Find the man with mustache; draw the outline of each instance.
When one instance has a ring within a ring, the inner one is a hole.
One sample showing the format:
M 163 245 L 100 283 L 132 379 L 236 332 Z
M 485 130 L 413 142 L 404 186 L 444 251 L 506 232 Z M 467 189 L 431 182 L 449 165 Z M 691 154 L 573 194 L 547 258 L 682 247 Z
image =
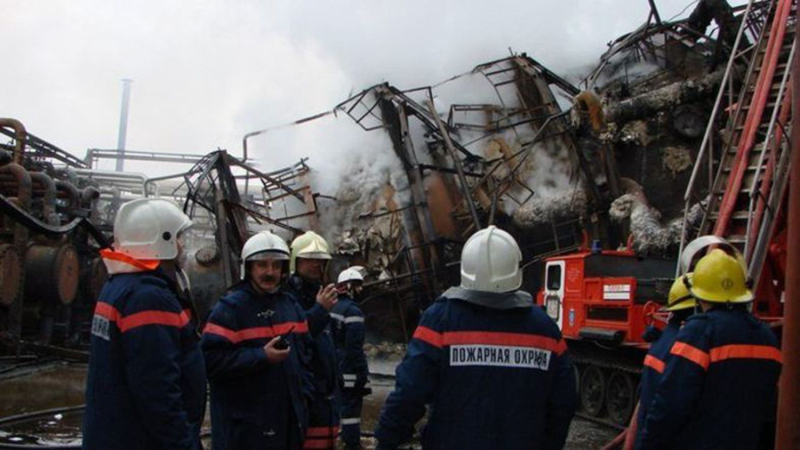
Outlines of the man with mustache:
M 289 250 L 284 240 L 268 231 L 262 231 L 249 239 L 242 248 L 241 282 L 234 286 L 216 305 L 210 316 L 202 338 L 202 348 L 205 355 L 211 389 L 212 445 L 213 450 L 258 449 L 302 449 L 307 422 L 306 402 L 311 398 L 313 388 L 307 368 L 310 357 L 307 352 L 311 342 L 304 313 L 291 296 L 279 287 L 288 266 Z
M 330 323 L 331 317 L 329 313 L 337 301 L 337 293 L 333 284 L 323 285 L 324 276 L 327 263 L 331 258 L 326 240 L 310 230 L 292 241 L 292 250 L 290 264 L 292 274 L 286 284 L 288 290 L 292 293 L 306 313 L 310 333 L 313 338 L 312 353 L 312 370 L 314 378 L 315 394 L 309 406 L 309 425 L 304 448 L 315 449 L 334 449 L 338 432 L 339 414 L 334 400 L 338 390 L 338 369 L 334 344 L 331 336 Z

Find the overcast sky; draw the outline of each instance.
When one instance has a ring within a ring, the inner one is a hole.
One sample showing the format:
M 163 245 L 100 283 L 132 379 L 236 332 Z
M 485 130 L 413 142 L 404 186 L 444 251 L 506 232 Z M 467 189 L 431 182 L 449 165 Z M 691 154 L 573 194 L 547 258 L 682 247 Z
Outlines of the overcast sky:
M 528 53 L 558 73 L 567 74 L 596 61 L 609 41 L 635 28 L 648 17 L 648 0 L 413 1 L 321 1 L 187 0 L 183 1 L 99 0 L 0 0 L 3 17 L 0 28 L 5 63 L 0 75 L 0 116 L 20 119 L 31 132 L 83 158 L 86 148 L 115 148 L 117 139 L 122 78 L 133 78 L 127 148 L 136 150 L 206 153 L 219 147 L 240 154 L 242 134 L 327 110 L 353 92 L 386 80 L 403 89 L 432 84 L 472 68 L 476 64 L 508 56 L 509 50 Z M 656 0 L 663 18 L 670 18 L 683 10 L 692 0 Z

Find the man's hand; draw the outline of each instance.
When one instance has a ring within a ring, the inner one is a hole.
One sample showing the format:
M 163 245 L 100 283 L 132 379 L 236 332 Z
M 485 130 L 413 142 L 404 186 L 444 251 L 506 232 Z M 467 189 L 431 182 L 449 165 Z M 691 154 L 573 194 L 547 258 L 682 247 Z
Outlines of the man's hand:
M 330 311 L 333 307 L 338 301 L 336 289 L 334 284 L 328 284 L 327 286 L 321 287 L 316 296 L 316 300 L 325 310 Z
M 268 342 L 263 348 L 269 363 L 274 364 L 280 363 L 288 357 L 291 349 L 290 346 L 282 350 L 275 348 L 275 345 L 281 340 L 279 335 Z

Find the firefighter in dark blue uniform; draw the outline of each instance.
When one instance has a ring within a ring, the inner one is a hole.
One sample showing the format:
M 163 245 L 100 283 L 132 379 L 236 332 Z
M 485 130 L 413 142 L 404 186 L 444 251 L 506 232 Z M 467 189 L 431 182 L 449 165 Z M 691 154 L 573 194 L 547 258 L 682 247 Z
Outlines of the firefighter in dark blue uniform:
M 334 449 L 339 429 L 339 415 L 335 400 L 337 395 L 339 378 L 335 351 L 330 328 L 330 312 L 337 300 L 337 294 L 333 283 L 323 287 L 323 281 L 327 263 L 331 258 L 327 244 L 322 237 L 310 231 L 298 237 L 292 242 L 290 266 L 292 274 L 287 281 L 286 286 L 287 290 L 292 293 L 306 314 L 310 333 L 313 339 L 311 366 L 314 378 L 315 391 L 313 400 L 309 404 L 308 428 L 304 448 L 313 449 Z
M 232 288 L 214 307 L 203 334 L 202 342 L 211 388 L 212 445 L 214 450 L 257 449 L 301 449 L 307 424 L 305 403 L 311 398 L 313 389 L 308 371 L 310 338 L 304 314 L 292 297 L 282 291 L 280 287 L 289 257 L 289 249 L 284 240 L 266 230 L 250 238 L 243 247 L 241 273 L 243 281 Z
M 86 391 L 86 408 L 83 425 L 83 449 L 200 449 L 199 432 L 205 409 L 206 389 L 204 364 L 189 303 L 181 295 L 176 279 L 176 262 L 181 251 L 178 237 L 192 222 L 172 203 L 159 199 L 140 199 L 123 204 L 114 220 L 115 250 L 106 249 L 100 253 L 111 276 L 101 292 L 93 318 L 89 368 Z
M 525 448 L 558 449 L 563 447 L 576 406 L 576 396 L 574 370 L 564 341 L 555 323 L 539 308 L 534 306 L 531 294 L 518 290 L 521 285 L 520 250 L 513 238 L 506 232 L 491 226 L 474 234 L 463 247 L 461 259 L 461 287 L 448 289 L 424 314 L 409 345 L 407 354 L 397 370 L 395 390 L 387 398 L 376 432 L 379 449 L 394 449 L 411 437 L 414 425 L 423 415 L 429 404 L 428 422 L 423 432 L 423 447 L 439 449 L 514 449 Z
M 714 249 L 697 263 L 692 277 L 690 290 L 704 312 L 689 318 L 678 334 L 662 377 L 648 411 L 638 449 L 756 449 L 763 423 L 770 414 L 781 366 L 781 354 L 772 331 L 748 312 L 746 305 L 754 299 L 746 284 L 744 269 L 738 260 L 720 249 Z
M 363 349 L 365 334 L 364 316 L 355 300 L 361 291 L 363 276 L 358 267 L 354 266 L 342 271 L 337 280 L 338 301 L 331 312 L 333 335 L 341 376 L 341 391 L 339 397 L 339 409 L 341 417 L 341 438 L 347 449 L 360 449 L 360 426 L 363 397 L 371 392 L 368 376 L 369 372 L 366 356 Z
M 670 351 L 676 339 L 678 332 L 685 321 L 693 313 L 697 303 L 689 291 L 687 281 L 693 275 L 689 273 L 675 279 L 668 294 L 667 306 L 664 310 L 670 313 L 667 325 L 657 338 L 653 342 L 645 358 L 640 385 L 639 405 L 637 406 L 636 429 L 632 430 L 636 433 L 636 439 L 640 441 L 642 427 L 646 419 L 646 415 L 670 355 Z M 647 334 L 655 334 L 651 328 Z

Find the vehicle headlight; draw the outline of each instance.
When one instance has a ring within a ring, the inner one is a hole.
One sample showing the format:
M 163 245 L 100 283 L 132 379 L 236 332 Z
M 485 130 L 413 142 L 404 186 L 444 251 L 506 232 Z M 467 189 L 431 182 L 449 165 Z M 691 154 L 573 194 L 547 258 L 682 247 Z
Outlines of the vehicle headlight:
M 555 320 L 558 320 L 560 313 L 560 300 L 558 296 L 547 296 L 546 301 L 546 311 L 549 317 Z

